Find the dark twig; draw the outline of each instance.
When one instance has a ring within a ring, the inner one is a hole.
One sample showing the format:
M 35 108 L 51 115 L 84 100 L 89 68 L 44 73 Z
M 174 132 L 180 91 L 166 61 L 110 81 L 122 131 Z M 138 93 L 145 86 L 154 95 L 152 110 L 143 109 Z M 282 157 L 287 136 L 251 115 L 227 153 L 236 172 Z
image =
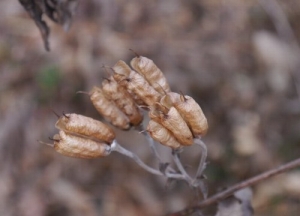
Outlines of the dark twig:
M 194 206 L 186 208 L 186 209 L 180 211 L 169 215 L 170 216 L 180 216 L 189 215 L 203 208 L 216 203 L 230 196 L 235 192 L 243 188 L 251 186 L 261 181 L 262 181 L 279 174 L 295 168 L 299 166 L 300 166 L 300 158 L 297 159 L 285 164 L 278 167 L 265 172 L 249 179 L 235 185 L 231 187 L 226 190 L 219 193 L 205 200 Z

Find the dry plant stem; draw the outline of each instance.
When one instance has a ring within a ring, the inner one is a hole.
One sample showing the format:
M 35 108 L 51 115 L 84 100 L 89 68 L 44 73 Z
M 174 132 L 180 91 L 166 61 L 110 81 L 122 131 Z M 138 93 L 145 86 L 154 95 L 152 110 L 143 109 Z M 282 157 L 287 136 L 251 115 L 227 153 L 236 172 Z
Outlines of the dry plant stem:
M 206 167 L 207 152 L 207 148 L 204 142 L 199 138 L 198 138 L 194 140 L 194 143 L 200 146 L 201 148 L 201 157 L 197 171 L 196 175 L 195 176 L 195 180 L 200 177 L 201 177 L 203 172 Z
M 171 216 L 178 216 L 189 215 L 203 208 L 216 203 L 230 196 L 235 192 L 243 188 L 251 186 L 261 181 L 262 181 L 279 174 L 295 168 L 300 166 L 300 158 L 297 159 L 285 164 L 271 170 L 265 172 L 249 179 L 235 185 L 231 187 L 226 190 L 219 193 L 201 202 L 197 205 L 190 207 L 178 212 L 168 215 Z
M 160 157 L 156 147 L 154 141 L 149 135 L 148 133 L 143 132 L 143 133 L 146 138 L 152 152 L 156 159 L 161 163 L 162 161 Z M 144 131 L 145 129 L 143 125 L 141 124 L 135 128 L 140 131 Z
M 193 180 L 188 174 L 184 168 L 179 158 L 179 154 L 180 154 L 179 152 L 175 150 L 172 155 L 173 155 L 173 158 L 175 163 L 177 167 L 181 173 L 183 175 L 184 175 L 190 186 L 192 184 Z
M 132 159 L 140 166 L 147 171 L 155 175 L 164 176 L 164 175 L 169 178 L 181 180 L 186 180 L 185 176 L 179 174 L 167 172 L 165 174 L 147 165 L 135 154 L 128 150 L 124 148 L 115 141 L 111 144 L 111 151 L 115 151 L 120 153 Z

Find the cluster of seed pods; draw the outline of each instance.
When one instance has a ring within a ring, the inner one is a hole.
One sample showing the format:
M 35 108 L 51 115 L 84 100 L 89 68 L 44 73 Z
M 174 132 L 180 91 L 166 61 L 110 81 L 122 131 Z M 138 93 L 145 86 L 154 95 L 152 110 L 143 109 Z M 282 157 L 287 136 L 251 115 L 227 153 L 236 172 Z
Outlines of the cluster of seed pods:
M 103 95 L 109 95 L 110 99 L 122 110 L 125 116 L 129 117 L 129 113 L 133 110 L 138 113 L 136 105 L 148 106 L 150 120 L 147 127 L 147 131 L 153 139 L 166 146 L 176 149 L 182 146 L 188 146 L 193 144 L 193 138 L 205 135 L 208 128 L 207 120 L 200 107 L 196 101 L 191 97 L 186 95 L 182 95 L 171 91 L 165 77 L 162 72 L 155 64 L 152 60 L 142 56 L 138 56 L 132 59 L 130 63 L 131 67 L 124 62 L 120 60 L 112 67 L 114 74 L 102 83 Z M 91 90 L 90 96 L 94 105 L 99 112 L 101 114 L 114 125 L 117 126 L 115 121 L 122 116 L 114 113 L 116 112 L 108 112 L 104 101 L 100 101 L 96 96 L 100 91 Z M 141 123 L 142 119 L 137 117 L 128 122 L 134 125 Z M 130 103 L 122 100 L 131 97 Z M 111 83 L 114 83 L 114 88 L 110 87 Z M 116 92 L 119 88 L 118 92 L 124 92 L 123 95 Z M 119 128 L 126 129 L 127 127 L 121 127 Z M 125 107 L 127 107 L 127 112 L 125 112 Z M 125 94 L 129 96 L 124 97 Z
M 121 60 L 116 63 L 112 68 L 113 74 L 108 78 L 104 79 L 100 87 L 93 87 L 89 94 L 91 101 L 98 112 L 109 122 L 116 127 L 126 130 L 133 126 L 137 126 L 141 124 L 144 119 L 139 107 L 148 107 L 150 120 L 147 126 L 147 131 L 154 140 L 173 149 L 177 149 L 183 146 L 189 146 L 193 144 L 193 139 L 205 135 L 207 131 L 208 126 L 206 118 L 197 102 L 190 96 L 179 94 L 171 91 L 165 77 L 160 69 L 156 66 L 152 60 L 142 56 L 138 56 L 132 59 L 130 63 L 131 67 Z M 61 131 L 53 137 L 55 150 L 65 155 L 70 156 L 84 158 L 92 158 L 109 155 L 110 151 L 109 145 L 115 138 L 115 134 L 111 128 L 99 121 L 83 116 L 75 114 L 65 114 L 57 120 L 56 127 Z
M 110 145 L 115 138 L 115 134 L 112 128 L 105 124 L 101 122 L 88 117 L 76 114 L 65 114 L 59 118 L 55 125 L 58 130 L 59 128 L 59 133 L 54 135 L 53 139 L 54 143 L 53 148 L 58 152 L 66 156 L 89 159 L 101 157 L 106 156 L 110 154 Z

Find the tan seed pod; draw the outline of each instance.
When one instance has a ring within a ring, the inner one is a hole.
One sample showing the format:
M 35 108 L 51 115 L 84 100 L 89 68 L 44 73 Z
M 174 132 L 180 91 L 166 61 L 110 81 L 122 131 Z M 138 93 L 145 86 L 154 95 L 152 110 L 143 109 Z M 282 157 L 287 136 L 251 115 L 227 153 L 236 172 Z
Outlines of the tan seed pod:
M 103 81 L 102 84 L 102 89 L 104 93 L 109 99 L 114 101 L 118 108 L 128 117 L 131 124 L 134 125 L 139 125 L 142 121 L 144 119 L 130 94 L 127 92 L 125 88 L 121 86 L 115 81 L 113 77 L 110 77 L 110 78 Z
M 66 156 L 80 158 L 89 159 L 101 157 L 109 155 L 111 151 L 111 149 L 109 145 L 84 138 L 68 134 L 61 130 L 60 129 L 59 134 L 54 135 L 53 139 L 54 141 L 54 148 L 57 152 L 62 154 Z
M 186 95 L 181 95 L 177 93 L 173 92 L 171 92 L 166 95 L 162 97 L 160 103 L 167 107 L 174 106 L 178 111 L 183 118 L 187 123 L 189 127 L 193 133 L 194 137 L 201 136 L 202 136 L 206 134 L 208 129 L 208 125 L 207 120 L 201 108 L 197 102 L 191 97 Z
M 90 98 L 94 106 L 101 115 L 108 121 L 115 126 L 121 129 L 129 129 L 130 127 L 129 120 L 125 114 L 119 109 L 113 101 L 109 101 L 105 96 L 100 88 L 94 87 L 93 88 L 90 92 Z
M 131 69 L 125 62 L 120 60 L 112 68 L 114 72 L 113 76 L 117 83 L 126 89 L 127 92 L 131 95 L 134 100 L 136 104 L 141 105 L 146 105 L 142 99 L 135 93 L 131 90 L 127 88 L 127 82 L 124 82 L 124 80 L 129 79 Z
M 119 82 L 130 75 L 131 69 L 124 61 L 120 60 L 113 66 L 112 70 L 113 69 L 115 73 L 114 75 L 113 75 L 116 81 Z
M 128 78 L 124 79 L 123 81 L 126 85 L 126 90 L 127 88 L 128 92 L 132 92 L 140 98 L 146 105 L 150 106 L 154 104 L 155 102 L 159 101 L 161 97 L 160 93 L 159 93 L 147 82 L 143 76 L 132 70 Z
M 165 114 L 162 112 L 160 114 L 160 120 L 158 123 L 162 124 L 165 128 L 172 132 L 174 136 L 179 142 L 179 143 L 183 145 L 188 146 L 193 144 L 193 136 L 188 126 L 175 107 L 171 107 L 168 112 L 169 113 Z
M 59 118 L 55 125 L 58 129 L 65 131 L 65 132 L 80 135 L 99 140 L 101 140 L 107 143 L 112 143 L 112 142 L 115 138 L 115 134 L 113 130 L 108 126 L 105 124 L 101 122 L 88 117 L 76 114 L 65 114 Z
M 147 127 L 147 130 L 152 138 L 158 142 L 164 145 L 172 148 L 175 149 L 179 148 L 181 146 L 179 142 L 175 139 L 171 132 L 165 128 L 165 127 L 153 120 L 150 120 Z
M 132 59 L 130 63 L 133 69 L 137 71 L 140 74 L 144 76 L 149 83 L 153 86 L 156 91 L 163 95 L 167 92 L 170 92 L 170 88 L 165 77 L 162 72 L 155 64 L 151 59 L 141 56 Z

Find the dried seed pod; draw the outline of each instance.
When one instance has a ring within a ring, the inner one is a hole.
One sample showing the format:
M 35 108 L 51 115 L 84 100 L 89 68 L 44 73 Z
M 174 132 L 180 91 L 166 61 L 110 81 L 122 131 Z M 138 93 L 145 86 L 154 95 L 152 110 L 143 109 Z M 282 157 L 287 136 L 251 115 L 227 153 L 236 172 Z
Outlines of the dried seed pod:
M 111 149 L 109 145 L 84 138 L 68 134 L 61 130 L 58 135 L 57 133 L 53 138 L 54 142 L 54 148 L 57 152 L 70 157 L 82 158 L 89 159 L 101 157 L 109 155 L 111 151 Z
M 129 120 L 125 114 L 119 109 L 113 101 L 109 101 L 105 96 L 100 88 L 94 87 L 93 88 L 90 93 L 90 98 L 94 106 L 101 115 L 108 121 L 115 126 L 122 129 L 129 129 L 130 125 Z
M 152 60 L 142 56 L 140 56 L 132 59 L 130 63 L 133 69 L 135 70 L 140 74 L 144 76 L 149 83 L 153 86 L 156 91 L 163 95 L 167 92 L 170 92 L 170 88 L 167 82 L 165 77 L 162 72 L 155 64 Z
M 160 143 L 164 145 L 172 148 L 175 149 L 179 148 L 181 146 L 179 142 L 175 139 L 171 132 L 165 128 L 165 127 L 153 120 L 150 120 L 147 127 L 147 130 L 152 138 Z
M 175 107 L 171 107 L 167 113 L 166 114 L 162 111 L 156 111 L 157 113 L 154 113 L 154 118 L 151 118 L 154 120 L 155 120 L 162 125 L 167 129 L 172 132 L 174 136 L 179 142 L 179 143 L 183 145 L 188 146 L 193 144 L 193 136 L 187 124 L 176 109 Z M 157 118 L 157 114 L 158 113 L 159 114 L 159 118 Z M 150 114 L 150 119 L 151 117 L 151 115 Z
M 194 136 L 194 137 L 206 135 L 208 129 L 208 125 L 207 120 L 201 108 L 197 102 L 191 97 L 186 95 L 181 95 L 177 93 L 173 92 L 171 92 L 166 95 L 162 97 L 160 103 L 167 107 L 169 107 L 174 106 L 178 111 L 185 121 L 186 121 Z
M 76 114 L 65 114 L 59 118 L 55 125 L 56 127 L 57 128 L 66 132 L 80 135 L 95 139 L 104 141 L 107 143 L 112 143 L 112 142 L 115 138 L 115 134 L 113 130 L 108 126 L 105 124 L 101 122 L 88 117 Z
M 131 124 L 134 125 L 139 125 L 142 121 L 144 119 L 130 94 L 127 92 L 125 88 L 121 86 L 115 81 L 113 77 L 110 77 L 110 78 L 103 81 L 102 84 L 102 89 L 105 95 L 111 100 L 113 100 L 120 110 L 128 117 Z
M 131 95 L 134 100 L 136 104 L 141 105 L 146 105 L 142 99 L 136 94 L 131 90 L 127 88 L 127 82 L 124 82 L 124 80 L 128 79 L 130 75 L 131 69 L 125 62 L 120 60 L 112 68 L 114 72 L 113 76 L 117 83 L 126 89 L 127 92 Z
M 129 93 L 132 92 L 140 98 L 145 104 L 149 106 L 153 104 L 158 101 L 161 97 L 161 95 L 151 86 L 149 84 L 145 79 L 143 76 L 132 70 L 130 73 L 129 77 L 128 77 L 121 82 L 124 82 Z
M 124 61 L 120 60 L 113 66 L 112 70 L 116 73 L 113 75 L 116 81 L 119 82 L 125 78 L 129 77 L 131 70 L 131 69 Z

